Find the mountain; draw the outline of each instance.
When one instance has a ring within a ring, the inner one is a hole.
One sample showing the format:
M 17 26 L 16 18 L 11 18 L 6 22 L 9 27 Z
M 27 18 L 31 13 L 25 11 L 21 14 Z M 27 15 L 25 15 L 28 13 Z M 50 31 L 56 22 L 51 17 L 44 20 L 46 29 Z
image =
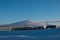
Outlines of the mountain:
M 42 26 L 43 24 L 44 23 L 37 22 L 33 22 L 29 20 L 26 20 L 18 22 L 5 25 L 0 26 L 1 27 L 31 27 L 38 26 Z
M 18 22 L 5 25 L 1 26 L 0 27 L 32 27 L 36 25 L 35 23 L 29 20 L 24 20 L 26 21 L 22 21 Z

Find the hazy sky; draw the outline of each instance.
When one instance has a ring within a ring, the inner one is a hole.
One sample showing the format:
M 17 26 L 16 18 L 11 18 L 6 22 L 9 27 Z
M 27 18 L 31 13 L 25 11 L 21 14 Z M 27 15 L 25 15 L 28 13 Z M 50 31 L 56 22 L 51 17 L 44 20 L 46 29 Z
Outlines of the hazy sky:
M 0 0 L 0 24 L 11 23 L 24 20 L 28 19 L 37 21 L 48 20 L 60 20 L 60 0 Z

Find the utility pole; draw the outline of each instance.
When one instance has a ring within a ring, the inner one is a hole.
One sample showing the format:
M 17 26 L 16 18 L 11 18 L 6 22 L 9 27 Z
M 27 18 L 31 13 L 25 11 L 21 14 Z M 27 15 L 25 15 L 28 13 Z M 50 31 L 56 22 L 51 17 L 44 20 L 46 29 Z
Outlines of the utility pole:
M 46 28 L 48 24 L 47 19 L 45 22 L 44 28 Z

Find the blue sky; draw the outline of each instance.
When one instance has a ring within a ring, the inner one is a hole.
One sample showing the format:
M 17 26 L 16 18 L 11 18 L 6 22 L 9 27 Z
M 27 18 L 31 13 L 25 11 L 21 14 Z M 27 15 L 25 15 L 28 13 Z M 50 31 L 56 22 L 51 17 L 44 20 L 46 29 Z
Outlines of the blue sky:
M 60 0 L 0 0 L 0 24 L 4 24 L 16 22 L 28 19 L 37 21 L 48 20 L 60 20 Z

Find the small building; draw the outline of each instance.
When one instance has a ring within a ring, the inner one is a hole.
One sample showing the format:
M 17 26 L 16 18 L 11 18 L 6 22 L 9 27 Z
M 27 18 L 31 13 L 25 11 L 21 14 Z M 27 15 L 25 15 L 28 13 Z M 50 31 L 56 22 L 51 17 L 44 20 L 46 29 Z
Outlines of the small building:
M 44 29 L 44 26 L 34 26 L 34 28 L 39 29 Z
M 49 25 L 47 26 L 45 27 L 47 28 L 56 28 L 56 25 Z

